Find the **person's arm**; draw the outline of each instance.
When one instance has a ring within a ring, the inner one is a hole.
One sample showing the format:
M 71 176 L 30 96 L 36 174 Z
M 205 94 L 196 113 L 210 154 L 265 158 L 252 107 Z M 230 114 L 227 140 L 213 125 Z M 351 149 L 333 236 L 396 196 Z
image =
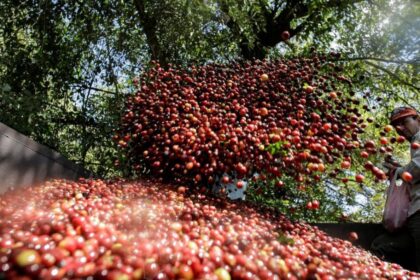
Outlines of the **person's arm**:
M 406 165 L 402 167 L 397 169 L 398 174 L 400 175 L 404 172 L 408 172 L 412 175 L 412 179 L 411 184 L 415 184 L 420 183 L 420 147 L 412 151 L 412 156 L 410 162 Z M 413 141 L 417 142 L 420 142 L 420 137 L 416 137 L 418 138 Z
M 391 156 L 390 155 L 385 157 L 385 160 L 382 165 L 387 169 L 387 172 L 386 172 L 389 179 L 393 178 L 395 174 L 396 169 L 402 165 Z

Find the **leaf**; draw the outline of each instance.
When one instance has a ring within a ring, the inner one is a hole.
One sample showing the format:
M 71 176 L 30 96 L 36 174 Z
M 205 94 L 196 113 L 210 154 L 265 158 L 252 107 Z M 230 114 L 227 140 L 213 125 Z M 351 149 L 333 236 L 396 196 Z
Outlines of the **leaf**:
M 293 239 L 289 237 L 287 237 L 285 233 L 281 231 L 277 232 L 279 233 L 279 237 L 277 239 L 281 244 L 285 245 L 289 245 L 293 246 L 295 243 L 294 239 Z
M 11 91 L 11 87 L 8 83 L 4 83 L 2 86 L 2 90 L 3 92 L 7 92 Z

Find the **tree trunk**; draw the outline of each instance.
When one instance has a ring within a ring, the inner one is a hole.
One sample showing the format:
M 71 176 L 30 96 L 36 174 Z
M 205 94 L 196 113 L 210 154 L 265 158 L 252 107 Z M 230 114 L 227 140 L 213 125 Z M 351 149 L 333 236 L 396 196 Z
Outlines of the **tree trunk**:
M 139 20 L 142 27 L 146 36 L 146 39 L 151 52 L 151 59 L 158 61 L 162 65 L 168 65 L 168 58 L 167 54 L 159 41 L 157 34 L 157 25 L 158 19 L 149 15 L 146 11 L 145 6 L 144 0 L 134 0 L 134 4 L 136 8 L 139 15 Z

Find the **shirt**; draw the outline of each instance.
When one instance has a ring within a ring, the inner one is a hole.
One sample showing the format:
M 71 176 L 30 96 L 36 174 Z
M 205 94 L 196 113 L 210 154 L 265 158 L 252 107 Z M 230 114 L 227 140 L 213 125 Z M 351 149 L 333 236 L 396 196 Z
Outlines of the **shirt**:
M 409 172 L 412 176 L 412 181 L 407 183 L 409 187 L 409 194 L 410 202 L 408 212 L 408 217 L 420 210 L 420 148 L 414 149 L 412 144 L 415 142 L 420 143 L 420 131 L 415 134 L 411 140 L 410 153 L 410 158 L 411 156 L 410 162 L 406 165 L 402 167 L 397 169 L 398 174 L 400 175 L 404 172 Z
M 248 184 L 248 183 L 245 179 L 238 179 L 234 173 L 233 176 L 229 176 L 231 180 L 229 183 L 225 184 L 221 182 L 221 178 L 224 176 L 228 176 L 227 174 L 223 174 L 223 176 L 219 178 L 220 177 L 216 177 L 215 182 L 215 183 L 212 188 L 213 193 L 219 193 L 220 189 L 224 187 L 225 188 L 226 188 L 228 198 L 232 200 L 240 199 L 241 200 L 245 200 L 245 192 L 247 188 Z M 242 180 L 243 186 L 242 188 L 237 188 L 237 183 Z

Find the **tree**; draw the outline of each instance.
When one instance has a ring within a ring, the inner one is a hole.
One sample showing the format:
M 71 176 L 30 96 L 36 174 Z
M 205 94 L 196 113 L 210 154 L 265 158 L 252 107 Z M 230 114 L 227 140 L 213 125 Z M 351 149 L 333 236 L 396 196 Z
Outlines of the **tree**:
M 340 18 L 352 16 L 357 8 L 357 3 L 366 2 L 362 0 L 345 1 L 341 0 L 319 1 L 240 1 L 226 0 L 224 1 L 219 1 L 220 8 L 227 17 L 226 24 L 237 39 L 243 57 L 249 59 L 255 58 L 260 59 L 265 58 L 270 49 L 275 47 L 279 43 L 285 41 L 282 37 L 282 33 L 286 31 L 290 33 L 290 38 L 297 36 L 302 37 L 309 36 L 312 34 L 316 36 L 321 35 L 324 41 L 328 40 L 328 32 L 335 26 L 340 25 Z M 357 22 L 350 22 L 354 25 Z
M 141 66 L 139 62 L 142 58 L 144 53 L 141 48 L 132 47 L 143 41 L 139 26 L 134 28 L 137 21 L 117 17 L 123 9 L 128 15 L 131 11 L 119 2 L 98 4 L 94 1 L 81 3 L 77 2 L 67 5 L 65 1 L 40 1 L 36 3 L 5 1 L 0 4 L 0 15 L 2 19 L 0 42 L 2 50 L 0 57 L 2 63 L 0 89 L 1 99 L 0 104 L 1 120 L 38 141 L 59 151 L 71 159 L 98 171 L 102 159 L 107 153 L 103 153 L 102 148 L 111 149 L 110 139 L 112 132 L 119 118 L 119 113 L 125 93 L 120 89 L 121 76 L 127 74 L 128 68 L 130 73 L 138 72 Z M 89 158 L 98 158 L 91 164 L 85 161 L 89 152 L 95 154 Z

